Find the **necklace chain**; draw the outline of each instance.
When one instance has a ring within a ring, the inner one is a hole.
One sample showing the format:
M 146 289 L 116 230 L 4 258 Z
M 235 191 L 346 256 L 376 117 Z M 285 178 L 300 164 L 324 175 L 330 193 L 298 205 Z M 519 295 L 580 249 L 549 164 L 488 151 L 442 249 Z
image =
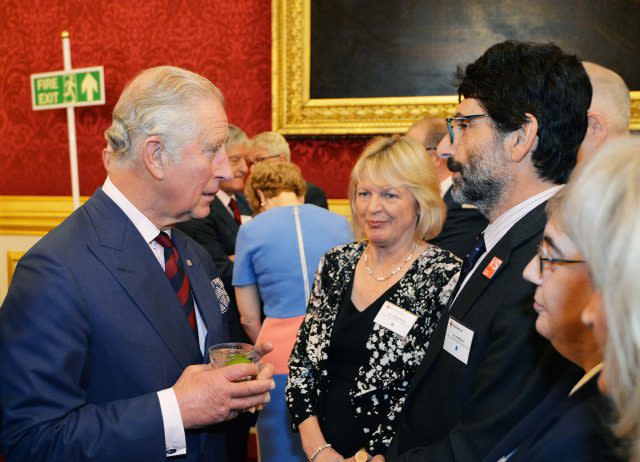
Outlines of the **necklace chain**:
M 414 246 L 411 252 L 402 263 L 391 271 L 388 275 L 379 277 L 373 275 L 373 271 L 369 265 L 368 251 L 369 247 L 366 248 L 364 254 L 364 259 L 365 267 L 369 275 L 377 281 L 384 281 L 396 274 L 410 261 L 418 247 L 418 243 L 414 243 Z

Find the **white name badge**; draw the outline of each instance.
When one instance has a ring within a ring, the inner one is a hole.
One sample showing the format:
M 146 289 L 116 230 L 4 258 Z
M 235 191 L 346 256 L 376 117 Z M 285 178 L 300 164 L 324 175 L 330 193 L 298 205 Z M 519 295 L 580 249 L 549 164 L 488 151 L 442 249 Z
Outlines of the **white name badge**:
M 444 342 L 443 349 L 465 364 L 467 365 L 474 332 L 451 317 L 450 316 L 448 323 Z
M 386 301 L 376 316 L 374 322 L 394 332 L 403 338 L 407 335 L 417 320 L 418 316 L 388 301 Z

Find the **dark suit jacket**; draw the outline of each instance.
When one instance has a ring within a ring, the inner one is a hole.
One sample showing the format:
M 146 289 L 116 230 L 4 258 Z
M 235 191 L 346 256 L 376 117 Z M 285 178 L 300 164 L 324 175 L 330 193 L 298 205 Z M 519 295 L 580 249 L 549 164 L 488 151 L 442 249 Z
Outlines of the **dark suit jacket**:
M 625 461 L 619 452 L 619 448 L 610 431 L 612 421 L 609 402 L 597 389 L 597 374 L 570 397 L 569 392 L 581 377 L 573 372 L 565 375 L 534 410 L 504 437 L 483 462 L 495 462 L 516 450 L 507 462 L 543 462 L 552 461 L 575 462 Z
M 126 215 L 102 190 L 98 190 L 87 202 L 30 249 L 18 264 L 10 288 L 0 310 L 0 397 L 2 449 L 8 461 L 166 461 L 164 431 L 157 391 L 171 387 L 187 366 L 203 362 L 202 354 L 172 287 L 148 245 Z M 212 283 L 217 274 L 210 258 L 200 246 L 179 231 L 174 231 L 173 239 L 183 260 L 193 262 L 185 267 L 197 305 L 208 330 L 204 348 L 227 339 L 227 307 L 218 302 Z M 220 454 L 221 460 L 226 460 L 223 435 L 200 430 L 187 432 L 187 461 L 199 461 L 202 449 Z
M 328 204 L 325 192 L 319 187 L 307 181 L 307 192 L 305 196 L 305 203 L 315 205 L 323 208 L 328 209 Z
M 233 292 L 231 281 L 233 270 L 233 264 L 228 256 L 235 254 L 235 242 L 239 227 L 233 217 L 219 199 L 216 196 L 210 206 L 210 213 L 206 218 L 196 219 L 177 224 L 176 227 L 184 232 L 205 248 L 213 259 L 228 292 Z M 253 215 L 244 195 L 236 194 L 236 198 L 241 214 Z
M 523 269 L 536 252 L 546 222 L 545 205 L 541 204 L 516 223 L 485 257 L 451 306 L 448 315 L 443 316 L 435 329 L 430 346 L 410 386 L 404 413 L 400 418 L 399 432 L 387 454 L 392 461 L 456 461 L 465 462 L 483 459 L 499 440 L 539 402 L 566 368 L 575 367 L 557 353 L 546 340 L 536 333 L 534 325 L 536 314 L 532 307 L 534 285 L 521 278 Z M 474 332 L 467 365 L 442 349 L 449 317 L 454 318 Z M 483 270 L 495 256 L 503 261 L 490 280 L 482 275 Z
M 441 233 L 429 242 L 435 245 L 451 252 L 463 260 L 470 249 L 475 237 L 487 227 L 488 221 L 477 209 L 471 208 L 464 208 L 453 199 L 451 193 L 451 187 L 443 197 L 447 210 L 447 216 Z

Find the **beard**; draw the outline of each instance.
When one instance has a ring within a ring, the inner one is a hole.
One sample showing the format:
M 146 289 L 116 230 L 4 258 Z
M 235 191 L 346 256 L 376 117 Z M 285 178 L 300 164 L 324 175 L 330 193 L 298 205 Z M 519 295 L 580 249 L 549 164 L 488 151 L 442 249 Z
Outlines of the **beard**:
M 466 164 L 458 162 L 451 157 L 447 160 L 447 166 L 451 172 L 460 172 L 459 176 L 454 177 L 451 191 L 453 199 L 460 204 L 473 204 L 487 219 L 491 216 L 493 211 L 500 205 L 505 189 L 510 182 L 510 178 L 505 167 L 507 162 L 502 153 L 502 148 L 496 139 L 489 148 L 469 150 Z

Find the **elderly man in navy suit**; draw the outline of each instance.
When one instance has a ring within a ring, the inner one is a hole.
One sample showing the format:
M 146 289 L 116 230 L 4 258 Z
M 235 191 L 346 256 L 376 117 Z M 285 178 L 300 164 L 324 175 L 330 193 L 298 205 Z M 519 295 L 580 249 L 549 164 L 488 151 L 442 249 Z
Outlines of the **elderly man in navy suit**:
M 176 456 L 185 461 L 226 460 L 225 433 L 215 425 L 268 401 L 273 367 L 267 366 L 260 372 L 254 364 L 237 364 L 213 370 L 206 362 L 208 346 L 228 340 L 228 299 L 210 256 L 197 244 L 172 226 L 179 221 L 206 216 L 220 182 L 231 175 L 224 144 L 229 133 L 221 92 L 206 78 L 179 68 L 165 66 L 145 70 L 127 85 L 113 111 L 113 122 L 104 134 L 108 144 L 102 155 L 108 176 L 104 184 L 85 204 L 40 241 L 20 260 L 0 313 L 0 398 L 2 450 L 9 461 L 163 461 Z M 239 380 L 249 376 L 258 376 L 254 381 Z

